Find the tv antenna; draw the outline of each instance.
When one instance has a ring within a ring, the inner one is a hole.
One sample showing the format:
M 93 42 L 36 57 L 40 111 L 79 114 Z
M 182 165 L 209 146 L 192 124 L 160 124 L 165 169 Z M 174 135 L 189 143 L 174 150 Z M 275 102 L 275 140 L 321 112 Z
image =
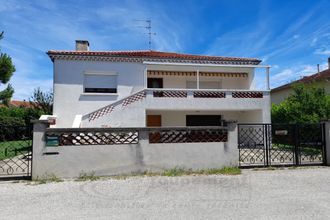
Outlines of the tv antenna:
M 157 33 L 153 32 L 152 31 L 151 19 L 146 19 L 148 20 L 136 20 L 134 21 L 145 22 L 146 24 L 146 26 L 139 26 L 137 27 L 144 28 L 147 30 L 148 40 L 149 50 L 151 50 L 152 46 L 152 36 L 157 35 L 155 34 Z

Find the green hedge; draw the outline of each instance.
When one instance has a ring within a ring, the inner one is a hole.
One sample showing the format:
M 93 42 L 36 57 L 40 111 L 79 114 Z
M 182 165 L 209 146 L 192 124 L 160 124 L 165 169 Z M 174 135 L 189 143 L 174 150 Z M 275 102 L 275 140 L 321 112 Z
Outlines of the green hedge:
M 38 110 L 20 107 L 19 108 L 15 108 L 1 107 L 0 110 L 0 142 L 3 141 L 9 141 L 27 139 L 25 138 L 30 138 L 31 132 L 30 134 L 32 127 L 30 121 L 32 119 L 38 119 L 41 114 Z

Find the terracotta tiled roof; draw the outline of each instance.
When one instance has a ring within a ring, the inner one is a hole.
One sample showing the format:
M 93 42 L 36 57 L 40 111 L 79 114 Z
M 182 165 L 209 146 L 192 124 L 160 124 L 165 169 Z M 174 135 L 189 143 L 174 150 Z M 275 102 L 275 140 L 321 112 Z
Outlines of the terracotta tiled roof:
M 293 84 L 298 83 L 310 83 L 323 80 L 330 80 L 330 69 L 328 69 L 323 71 L 322 71 L 318 73 L 308 76 L 306 76 L 300 79 L 284 85 L 278 87 L 271 90 L 273 92 L 281 90 L 287 88 L 291 87 Z
M 32 106 L 31 103 L 28 101 L 23 101 L 14 100 L 10 101 L 9 105 L 13 107 L 22 107 L 29 108 L 33 108 L 33 104 Z M 6 105 L 0 104 L 0 107 L 4 107 Z
M 133 58 L 137 59 L 136 62 L 155 59 L 157 60 L 164 61 L 172 60 L 176 61 L 180 60 L 196 62 L 200 63 L 219 63 L 230 62 L 228 63 L 242 62 L 245 64 L 260 64 L 261 60 L 254 58 L 229 57 L 217 56 L 197 55 L 189 54 L 185 54 L 170 52 L 164 52 L 151 50 L 131 51 L 57 51 L 51 50 L 46 53 L 53 59 L 56 58 L 65 58 L 65 56 L 73 56 L 100 57 L 129 58 Z

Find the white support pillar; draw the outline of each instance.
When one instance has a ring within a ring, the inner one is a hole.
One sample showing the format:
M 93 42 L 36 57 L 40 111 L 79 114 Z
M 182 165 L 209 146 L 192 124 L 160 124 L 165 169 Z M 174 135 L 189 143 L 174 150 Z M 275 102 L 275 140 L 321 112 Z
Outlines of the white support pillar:
M 266 67 L 266 89 L 269 90 L 270 90 L 270 67 Z
M 148 87 L 147 82 L 148 75 L 147 72 L 147 67 L 146 65 L 144 72 L 144 88 L 147 88 Z
M 196 72 L 197 80 L 197 88 L 198 90 L 200 86 L 199 83 L 200 79 L 199 81 L 199 70 L 198 68 Z

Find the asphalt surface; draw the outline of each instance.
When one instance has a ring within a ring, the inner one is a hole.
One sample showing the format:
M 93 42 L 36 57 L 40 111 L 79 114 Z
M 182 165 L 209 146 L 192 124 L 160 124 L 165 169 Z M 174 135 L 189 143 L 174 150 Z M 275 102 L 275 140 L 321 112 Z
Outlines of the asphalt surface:
M 312 168 L 256 171 L 252 170 L 243 170 L 243 175 L 233 176 L 214 175 L 209 176 L 157 177 L 133 177 L 126 179 L 107 179 L 95 181 L 86 181 L 82 182 L 66 181 L 58 183 L 36 184 L 8 182 L 0 182 L 0 219 L 330 219 L 330 168 L 325 167 L 321 168 Z

